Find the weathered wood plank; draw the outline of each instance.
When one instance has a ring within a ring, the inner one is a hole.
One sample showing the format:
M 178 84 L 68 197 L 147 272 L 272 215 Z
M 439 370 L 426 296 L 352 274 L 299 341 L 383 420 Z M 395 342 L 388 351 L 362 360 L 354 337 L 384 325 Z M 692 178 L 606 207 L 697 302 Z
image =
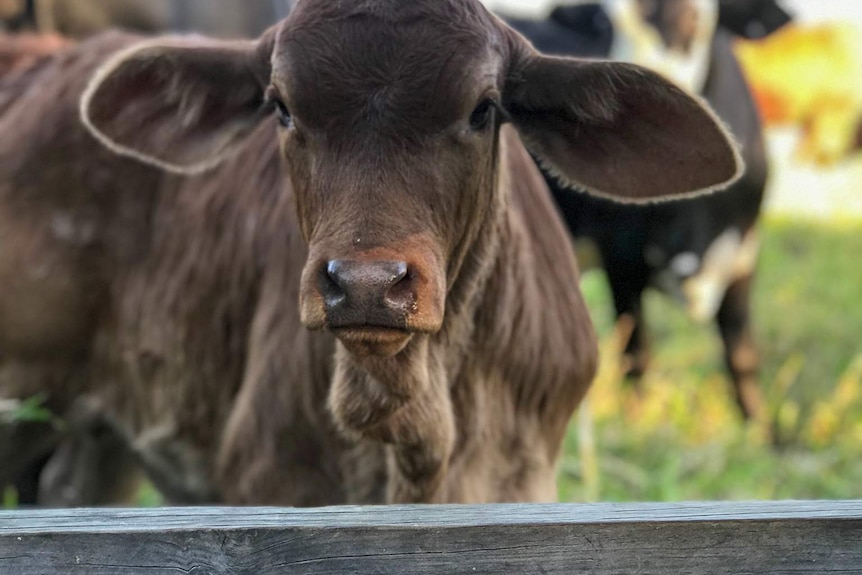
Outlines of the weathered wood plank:
M 0 513 L 0 574 L 41 575 L 88 573 L 125 575 L 208 574 L 466 573 L 621 574 L 744 574 L 837 573 L 862 575 L 862 501 L 837 502 L 778 502 L 732 503 L 456 506 L 300 509 L 261 509 L 189 508 L 150 510 L 95 510 L 14 512 Z

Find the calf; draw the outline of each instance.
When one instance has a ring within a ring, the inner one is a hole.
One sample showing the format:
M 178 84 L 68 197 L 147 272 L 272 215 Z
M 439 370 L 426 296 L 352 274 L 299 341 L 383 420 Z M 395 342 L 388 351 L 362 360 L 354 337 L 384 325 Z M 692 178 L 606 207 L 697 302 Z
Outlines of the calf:
M 549 170 L 545 172 L 557 203 L 573 236 L 594 241 L 606 269 L 617 314 L 633 321 L 633 329 L 625 345 L 624 370 L 636 382 L 649 364 L 642 305 L 642 293 L 650 285 L 682 301 L 696 320 L 716 320 L 724 345 L 726 361 L 742 416 L 749 418 L 759 414 L 761 402 L 757 381 L 758 359 L 750 328 L 749 301 L 758 248 L 757 224 L 767 179 L 767 162 L 758 112 L 733 50 L 731 36 L 722 29 L 714 30 L 715 22 L 727 23 L 741 32 L 750 21 L 749 34 L 767 33 L 786 22 L 774 1 L 750 2 L 695 0 L 607 0 L 603 3 L 557 8 L 547 21 L 512 21 L 540 50 L 553 54 L 625 58 L 632 58 L 659 69 L 688 89 L 703 95 L 738 139 L 747 168 L 745 176 L 724 192 L 683 202 L 632 207 L 569 191 Z
M 554 466 L 569 418 L 586 391 L 595 370 L 596 346 L 568 239 L 525 145 L 574 186 L 626 201 L 646 201 L 721 187 L 739 175 L 737 150 L 709 111 L 658 75 L 631 65 L 544 57 L 474 0 L 357 1 L 302 0 L 288 19 L 251 44 L 186 38 L 143 42 L 128 36 L 103 36 L 62 55 L 27 82 L 15 84 L 16 102 L 0 119 L 0 359 L 0 395 L 9 399 L 45 392 L 58 412 L 83 401 L 117 430 L 170 501 L 310 505 L 356 502 L 469 502 L 553 500 Z M 0 462 L 7 475 L 29 463 L 21 453 Z

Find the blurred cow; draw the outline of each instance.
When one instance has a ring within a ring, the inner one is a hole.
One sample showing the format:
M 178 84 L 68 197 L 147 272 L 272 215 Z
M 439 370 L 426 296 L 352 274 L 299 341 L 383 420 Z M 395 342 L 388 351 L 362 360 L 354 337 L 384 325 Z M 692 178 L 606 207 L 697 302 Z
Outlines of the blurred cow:
M 193 31 L 221 37 L 255 37 L 288 13 L 294 0 L 0 0 L 0 20 L 8 30 L 27 30 L 45 33 L 56 33 L 75 38 L 82 38 L 110 28 L 117 28 L 145 33 L 155 33 L 169 30 L 178 31 Z
M 529 38 L 543 53 L 623 59 L 651 66 L 690 91 L 699 93 L 708 101 L 739 141 L 748 172 L 725 192 L 680 203 L 639 206 L 622 205 L 586 195 L 566 193 L 551 174 L 545 173 L 573 236 L 594 241 L 606 269 L 617 314 L 627 317 L 633 328 L 625 347 L 625 373 L 636 382 L 648 366 L 649 357 L 645 333 L 642 294 L 651 285 L 683 302 L 692 316 L 700 321 L 716 320 L 723 340 L 726 361 L 742 416 L 750 418 L 759 414 L 761 402 L 757 381 L 758 359 L 751 332 L 749 302 L 759 243 L 756 226 L 767 180 L 767 162 L 758 112 L 733 50 L 733 38 L 723 25 L 744 34 L 765 35 L 787 22 L 788 17 L 773 0 L 732 1 L 696 0 L 605 0 L 601 3 L 557 7 L 547 20 L 511 20 L 511 24 Z
M 30 68 L 46 55 L 70 44 L 64 37 L 83 38 L 111 28 L 118 28 L 151 34 L 169 30 L 199 32 L 222 37 L 256 36 L 287 15 L 294 0 L 106 0 L 0 0 L 0 75 Z M 62 443 L 39 440 L 30 450 L 34 461 L 11 480 L 17 490 L 21 504 L 38 504 L 48 506 L 89 506 L 130 500 L 139 475 L 133 456 L 108 425 L 84 399 L 81 404 L 65 413 L 65 425 L 78 431 Z M 0 445 L 0 459 L 4 458 L 4 447 L 11 446 L 17 451 L 30 440 L 32 425 L 17 430 L 15 437 L 7 438 L 7 446 Z M 14 102 L 10 89 L 0 96 L 0 110 Z M 11 81 L 16 83 L 25 82 L 28 76 L 23 74 Z M 34 435 L 43 439 L 46 435 L 40 432 Z
M 202 32 L 221 37 L 255 36 L 291 11 L 293 0 L 142 0 L 0 0 L 0 29 L 19 33 L 0 36 L 0 75 L 28 68 L 53 51 L 70 43 L 60 36 L 82 38 L 110 28 L 121 28 L 150 34 L 168 30 Z M 79 431 L 60 444 L 41 441 L 32 446 L 33 463 L 11 480 L 17 489 L 21 504 L 37 504 L 49 506 L 88 506 L 129 500 L 139 474 L 132 455 L 107 424 L 95 415 L 96 411 L 83 400 L 81 405 L 67 411 L 65 425 Z M 26 426 L 6 442 L 18 449 L 28 441 L 31 426 Z M 0 94 L 0 110 L 13 102 L 7 89 L 6 96 Z M 26 81 L 26 75 L 20 75 L 14 82 Z M 0 445 L 0 460 L 4 446 Z

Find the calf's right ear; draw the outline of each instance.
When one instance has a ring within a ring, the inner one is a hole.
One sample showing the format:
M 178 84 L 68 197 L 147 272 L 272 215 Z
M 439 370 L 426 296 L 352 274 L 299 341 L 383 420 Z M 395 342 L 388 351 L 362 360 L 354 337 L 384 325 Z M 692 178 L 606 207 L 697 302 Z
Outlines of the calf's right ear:
M 96 73 L 82 97 L 80 107 L 82 121 L 94 136 L 116 153 L 177 173 L 189 174 L 201 172 L 216 165 L 230 155 L 240 141 L 270 112 L 265 103 L 264 93 L 270 79 L 271 44 L 266 37 L 258 42 L 226 42 L 188 37 L 144 42 L 114 56 Z

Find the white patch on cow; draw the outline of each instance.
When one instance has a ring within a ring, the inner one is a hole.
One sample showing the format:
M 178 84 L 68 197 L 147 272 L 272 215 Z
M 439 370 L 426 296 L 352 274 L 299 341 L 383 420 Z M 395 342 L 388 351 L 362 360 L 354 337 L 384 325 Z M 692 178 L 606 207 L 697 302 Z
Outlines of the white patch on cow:
M 81 246 L 91 243 L 95 236 L 96 231 L 93 222 L 82 221 L 69 213 L 55 213 L 51 219 L 50 228 L 54 238 L 63 242 Z
M 658 31 L 641 17 L 638 0 L 602 0 L 602 4 L 611 18 L 615 32 L 611 53 L 612 59 L 635 63 L 656 71 L 693 94 L 701 93 L 706 81 L 709 70 L 711 46 L 718 21 L 718 11 L 717 0 L 690 0 L 696 4 L 698 15 L 698 27 L 690 53 L 684 54 L 666 47 Z
M 699 270 L 701 262 L 700 257 L 696 254 L 692 252 L 685 252 L 676 256 L 671 260 L 670 267 L 673 273 L 679 277 L 686 277 L 694 275 Z
M 707 321 L 715 317 L 727 289 L 732 282 L 753 272 L 759 249 L 759 240 L 755 231 L 751 230 L 743 237 L 739 229 L 731 228 L 718 237 L 710 246 L 704 255 L 700 272 L 682 283 L 682 292 L 690 315 L 697 321 Z

